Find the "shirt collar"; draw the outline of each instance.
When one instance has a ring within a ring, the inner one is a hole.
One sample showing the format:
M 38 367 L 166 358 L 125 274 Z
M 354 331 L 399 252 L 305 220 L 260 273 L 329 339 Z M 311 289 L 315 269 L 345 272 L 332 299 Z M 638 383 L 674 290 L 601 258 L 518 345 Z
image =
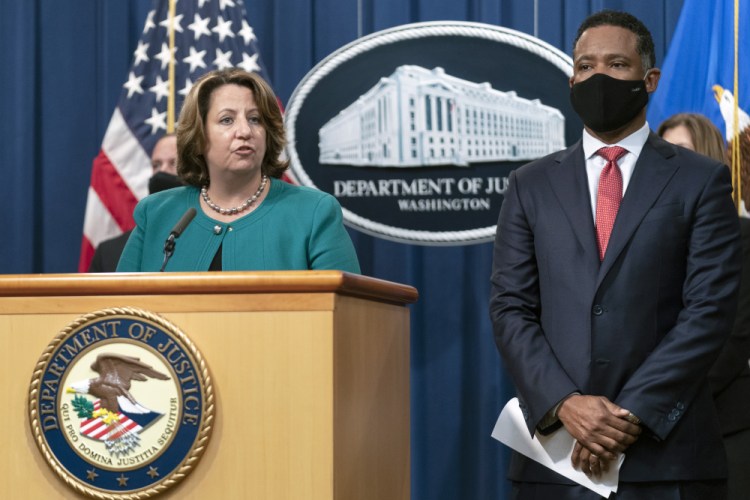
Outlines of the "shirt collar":
M 640 129 L 615 144 L 606 144 L 593 136 L 584 128 L 582 137 L 584 154 L 586 159 L 591 158 L 600 148 L 617 145 L 623 147 L 630 153 L 634 154 L 637 159 L 649 136 L 650 129 L 647 121 Z

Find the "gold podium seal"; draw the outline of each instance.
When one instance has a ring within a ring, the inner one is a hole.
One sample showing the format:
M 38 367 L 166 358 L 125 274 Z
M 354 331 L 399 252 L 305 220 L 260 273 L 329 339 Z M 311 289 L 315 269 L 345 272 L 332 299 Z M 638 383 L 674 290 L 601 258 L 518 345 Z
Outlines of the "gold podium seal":
M 123 499 L 143 499 L 162 492 L 179 482 L 193 470 L 208 444 L 214 417 L 214 395 L 208 368 L 198 349 L 182 331 L 159 315 L 135 308 L 113 308 L 86 314 L 69 325 L 56 336 L 42 354 L 33 373 L 29 395 L 29 419 L 32 433 L 40 451 L 50 466 L 65 483 L 78 492 L 94 498 Z

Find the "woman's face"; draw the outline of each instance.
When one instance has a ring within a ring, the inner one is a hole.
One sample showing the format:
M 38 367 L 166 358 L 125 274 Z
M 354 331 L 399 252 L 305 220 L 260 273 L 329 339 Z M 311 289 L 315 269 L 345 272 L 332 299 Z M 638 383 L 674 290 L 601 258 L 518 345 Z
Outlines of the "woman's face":
M 695 151 L 695 147 L 693 143 L 691 135 L 688 129 L 683 125 L 679 125 L 668 129 L 663 132 L 662 138 L 668 142 Z
M 217 88 L 212 93 L 206 120 L 206 149 L 204 154 L 211 180 L 221 178 L 223 174 L 234 173 L 250 173 L 259 177 L 266 149 L 266 132 L 261 122 L 260 114 L 252 91 L 246 87 L 233 84 L 228 84 Z

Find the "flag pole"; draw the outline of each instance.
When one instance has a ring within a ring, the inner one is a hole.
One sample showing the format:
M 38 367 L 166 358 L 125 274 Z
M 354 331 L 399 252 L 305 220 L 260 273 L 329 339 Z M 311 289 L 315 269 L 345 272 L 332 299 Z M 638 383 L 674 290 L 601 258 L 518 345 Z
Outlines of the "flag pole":
M 739 0 L 734 0 L 734 71 L 733 90 L 734 100 L 732 130 L 732 156 L 731 161 L 733 188 L 733 196 L 739 214 L 742 214 L 743 199 L 742 194 L 741 157 L 739 131 L 739 83 L 738 72 L 739 50 Z
M 166 132 L 170 134 L 174 133 L 175 113 L 175 104 L 174 100 L 175 88 L 175 63 L 174 59 L 175 53 L 175 37 L 174 30 L 175 8 L 176 0 L 169 0 L 168 30 L 169 42 L 169 52 L 168 79 L 169 83 L 168 88 L 169 90 L 167 98 L 167 128 Z

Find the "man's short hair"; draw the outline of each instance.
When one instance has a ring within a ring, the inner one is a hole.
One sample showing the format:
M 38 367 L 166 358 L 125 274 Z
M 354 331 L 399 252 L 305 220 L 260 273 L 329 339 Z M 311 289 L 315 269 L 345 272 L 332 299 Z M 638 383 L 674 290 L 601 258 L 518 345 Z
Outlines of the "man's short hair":
M 578 29 L 576 36 L 573 43 L 573 53 L 582 34 L 587 30 L 594 27 L 603 26 L 617 26 L 628 30 L 635 34 L 637 40 L 636 49 L 641 58 L 644 71 L 654 67 L 655 65 L 655 51 L 653 39 L 651 33 L 641 21 L 629 13 L 611 10 L 604 10 L 593 14 L 584 20 Z

